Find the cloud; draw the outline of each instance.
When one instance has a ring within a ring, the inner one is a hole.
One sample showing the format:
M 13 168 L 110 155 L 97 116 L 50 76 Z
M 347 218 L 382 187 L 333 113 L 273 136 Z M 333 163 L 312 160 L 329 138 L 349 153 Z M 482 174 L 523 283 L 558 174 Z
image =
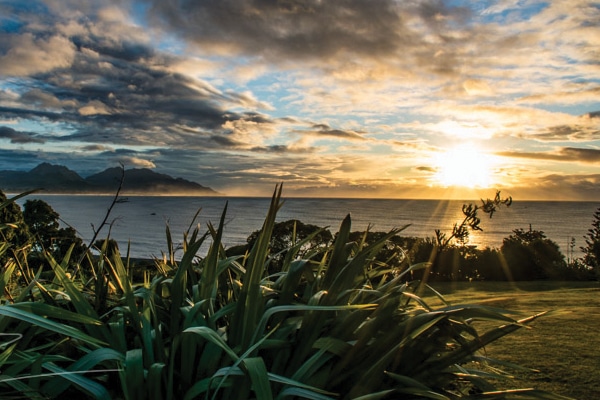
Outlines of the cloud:
M 186 145 L 202 147 L 205 136 L 227 136 L 231 134 L 227 124 L 235 126 L 236 133 L 254 124 L 253 134 L 272 124 L 267 117 L 255 113 L 249 109 L 272 109 L 272 105 L 258 99 L 249 91 L 219 90 L 206 81 L 172 71 L 169 66 L 181 59 L 156 50 L 147 39 L 141 36 L 142 29 L 131 24 L 128 13 L 125 8 L 106 7 L 94 2 L 78 4 L 76 8 L 60 2 L 43 5 L 37 2 L 32 7 L 38 7 L 39 15 L 15 4 L 0 6 L 18 22 L 12 31 L 0 33 L 0 74 L 28 76 L 27 89 L 8 101 L 0 101 L 0 111 L 5 119 L 32 120 L 44 124 L 61 133 L 53 136 L 54 140 L 127 145 Z M 175 127 L 186 127 L 202 133 L 196 136 Z M 256 145 L 257 138 L 250 134 L 245 140 Z M 90 13 L 83 19 L 83 11 Z
M 358 0 L 238 0 L 175 2 L 156 0 L 33 0 L 26 2 L 0 2 L 0 118 L 15 129 L 2 128 L 0 140 L 22 150 L 14 158 L 24 166 L 43 159 L 96 172 L 125 159 L 227 191 L 227 187 L 270 192 L 274 183 L 284 179 L 295 193 L 309 193 L 301 188 L 340 188 L 340 193 L 390 193 L 410 185 L 426 191 L 427 156 L 456 141 L 475 141 L 512 159 L 523 179 L 546 177 L 548 163 L 554 171 L 565 169 L 590 172 L 597 168 L 600 127 L 597 112 L 600 9 L 587 1 L 558 2 L 481 2 L 426 0 L 414 2 Z M 11 160 L 9 153 L 2 153 L 2 162 Z
M 291 145 L 267 145 L 269 146 L 252 147 L 249 151 L 260 153 L 286 154 L 301 154 L 305 155 L 308 154 L 313 153 L 318 149 L 315 147 L 311 147 Z
M 157 167 L 152 161 L 135 157 L 128 157 L 122 156 L 114 159 L 126 167 L 137 167 L 153 169 Z
M 426 166 L 419 166 L 414 169 L 419 172 L 433 173 L 437 172 L 438 169 L 434 167 Z
M 110 146 L 101 145 L 97 144 L 93 144 L 89 145 L 81 146 L 79 149 L 83 151 L 92 152 L 111 152 L 115 150 Z
M 418 129 L 429 132 L 464 138 L 485 139 L 510 137 L 541 142 L 553 142 L 562 141 L 585 142 L 597 140 L 600 136 L 600 124 L 593 112 L 580 115 L 575 115 L 562 111 L 552 111 L 522 105 L 506 101 L 500 105 L 482 103 L 476 104 L 449 102 L 432 104 L 420 108 L 423 115 L 428 117 L 436 116 L 436 122 L 417 122 L 401 125 L 407 129 L 413 130 Z
M 364 132 L 358 132 L 350 130 L 333 129 L 327 124 L 313 124 L 312 129 L 306 130 L 295 130 L 292 132 L 307 135 L 319 138 L 333 138 L 349 140 L 356 141 L 362 141 L 367 139 L 363 136 Z
M 346 51 L 356 54 L 386 54 L 395 50 L 394 42 L 402 25 L 393 3 L 389 1 L 381 1 L 376 8 L 364 1 L 344 1 L 334 2 L 308 1 L 281 1 L 273 2 L 228 0 L 219 2 L 204 2 L 174 3 L 159 1 L 147 1 L 151 4 L 150 13 L 154 20 L 177 32 L 187 39 L 200 45 L 223 51 L 232 51 L 263 55 L 272 58 L 289 57 L 296 58 L 332 58 L 341 52 Z M 377 21 L 376 25 L 369 21 Z
M 556 91 L 551 93 L 541 94 L 535 94 L 522 97 L 518 101 L 522 103 L 537 104 L 576 104 L 584 102 L 595 103 L 600 95 L 600 87 L 597 86 L 589 87 L 580 84 L 571 91 Z
M 97 100 L 89 101 L 85 106 L 78 108 L 78 113 L 83 116 L 102 115 L 108 115 L 112 114 L 111 110 L 102 102 Z
M 534 135 L 531 136 L 537 140 L 544 141 L 591 141 L 600 139 L 600 127 L 596 124 L 581 125 L 576 124 L 574 125 L 565 125 L 551 126 L 542 130 Z
M 55 109 L 70 108 L 75 107 L 78 103 L 74 100 L 61 100 L 55 95 L 51 93 L 46 92 L 38 88 L 34 88 L 23 93 L 20 97 L 20 101 L 24 104 L 28 104 L 38 106 L 44 109 L 48 110 Z
M 502 151 L 495 154 L 506 157 L 531 159 L 536 160 L 545 160 L 565 162 L 575 162 L 596 164 L 600 162 L 600 149 L 580 148 L 568 147 L 564 147 L 551 152 L 531 152 L 509 151 Z
M 182 131 L 175 127 L 186 126 L 198 132 L 211 130 L 211 135 L 228 136 L 233 129 L 237 135 L 241 132 L 269 132 L 272 122 L 268 116 L 249 111 L 240 113 L 224 107 L 228 105 L 238 108 L 252 107 L 269 108 L 266 103 L 258 101 L 249 93 L 223 93 L 204 81 L 148 66 L 142 56 L 152 56 L 143 47 L 138 49 L 120 45 L 112 49 L 106 44 L 94 46 L 92 42 L 86 44 L 95 48 L 93 56 L 86 52 L 78 52 L 74 65 L 70 70 L 59 70 L 47 75 L 40 75 L 29 83 L 31 88 L 17 100 L 13 99 L 11 108 L 0 105 L 0 111 L 5 118 L 29 119 L 69 124 L 71 133 L 61 135 L 60 140 L 133 145 L 179 145 L 185 142 L 190 146 L 203 146 L 204 135 L 190 136 L 190 130 Z M 109 60 L 113 68 L 107 69 L 101 66 L 98 60 Z M 127 58 L 127 63 L 116 62 L 114 57 Z M 254 137 L 246 137 L 248 144 L 256 141 Z
M 11 143 L 17 144 L 34 143 L 45 143 L 44 139 L 37 137 L 37 135 L 25 132 L 21 132 L 9 127 L 4 126 L 0 126 L 0 139 L 9 139 Z
M 56 69 L 69 67 L 73 63 L 75 56 L 75 47 L 71 41 L 64 37 L 56 35 L 48 37 L 36 37 L 33 33 L 14 34 L 0 33 L 0 76 L 27 76 L 32 74 L 48 72 Z
M 565 174 L 555 173 L 553 174 L 546 174 L 535 178 L 528 181 L 526 185 L 517 186 L 510 189 L 510 194 L 516 199 L 554 199 L 576 201 L 596 201 L 600 195 L 600 174 Z
M 477 79 L 468 79 L 463 82 L 463 87 L 467 94 L 473 96 L 489 96 L 493 94 L 493 91 L 487 82 Z
M 445 2 L 434 0 L 415 2 L 399 2 L 391 0 L 380 0 L 375 8 L 371 1 L 357 0 L 328 1 L 306 0 L 259 1 L 231 0 L 216 2 L 196 2 L 176 3 L 157 0 L 147 0 L 152 24 L 174 33 L 206 54 L 243 55 L 255 60 L 292 68 L 300 62 L 342 77 L 363 75 L 365 81 L 391 72 L 411 75 L 415 66 L 425 74 L 448 76 L 457 74 L 465 54 L 461 49 L 462 45 L 481 33 L 471 28 L 467 17 L 472 13 L 468 8 L 447 6 Z

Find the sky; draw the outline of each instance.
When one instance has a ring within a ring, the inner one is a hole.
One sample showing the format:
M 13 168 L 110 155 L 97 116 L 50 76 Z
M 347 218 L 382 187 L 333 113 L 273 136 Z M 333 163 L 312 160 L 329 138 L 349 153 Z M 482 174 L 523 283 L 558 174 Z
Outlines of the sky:
M 230 196 L 269 196 L 280 182 L 285 196 L 388 198 L 468 198 L 493 197 L 497 189 L 516 200 L 600 200 L 600 3 L 577 0 L 538 1 L 532 0 L 447 1 L 427 0 L 222 0 L 218 1 L 118 0 L 0 0 L 0 170 L 29 170 L 43 162 L 67 166 L 84 177 L 111 167 L 144 168 L 191 180 Z

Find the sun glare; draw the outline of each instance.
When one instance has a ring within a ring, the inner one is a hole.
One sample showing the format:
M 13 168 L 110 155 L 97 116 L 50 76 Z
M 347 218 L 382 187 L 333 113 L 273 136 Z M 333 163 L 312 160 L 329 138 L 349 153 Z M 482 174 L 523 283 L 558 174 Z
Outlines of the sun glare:
M 491 157 L 477 147 L 471 144 L 457 146 L 437 155 L 434 160 L 434 166 L 437 172 L 434 176 L 434 180 L 439 184 L 446 187 L 487 188 L 493 186 L 492 167 L 492 161 Z

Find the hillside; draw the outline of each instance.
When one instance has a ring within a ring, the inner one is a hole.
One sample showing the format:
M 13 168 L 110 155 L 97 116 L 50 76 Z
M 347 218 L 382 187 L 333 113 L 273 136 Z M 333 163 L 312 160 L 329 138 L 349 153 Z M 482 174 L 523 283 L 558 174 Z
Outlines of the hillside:
M 120 167 L 109 168 L 103 171 L 84 178 L 77 173 L 64 166 L 43 163 L 29 171 L 12 171 L 8 170 L 0 171 L 0 189 L 4 192 L 22 192 L 34 189 L 40 189 L 46 193 L 71 193 L 78 194 L 113 193 L 117 190 L 120 180 L 122 171 Z M 180 195 L 218 195 L 220 194 L 209 187 L 203 186 L 197 183 L 180 178 L 175 178 L 168 175 L 155 172 L 149 169 L 134 169 L 125 169 L 125 175 L 122 190 L 122 194 L 141 194 Z

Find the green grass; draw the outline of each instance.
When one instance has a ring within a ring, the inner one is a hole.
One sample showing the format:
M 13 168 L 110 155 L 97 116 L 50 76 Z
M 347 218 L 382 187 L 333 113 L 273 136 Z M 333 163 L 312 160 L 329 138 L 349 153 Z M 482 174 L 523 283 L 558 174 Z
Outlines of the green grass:
M 462 283 L 436 283 L 435 287 L 451 302 L 464 302 L 487 305 L 516 311 L 528 315 L 551 310 L 553 312 L 531 323 L 531 329 L 523 329 L 490 344 L 486 349 L 488 356 L 539 371 L 520 371 L 516 374 L 519 378 L 511 385 L 515 387 L 533 387 L 577 399 L 589 399 L 600 398 L 600 282 L 519 282 L 515 283 L 497 282 L 480 282 Z

